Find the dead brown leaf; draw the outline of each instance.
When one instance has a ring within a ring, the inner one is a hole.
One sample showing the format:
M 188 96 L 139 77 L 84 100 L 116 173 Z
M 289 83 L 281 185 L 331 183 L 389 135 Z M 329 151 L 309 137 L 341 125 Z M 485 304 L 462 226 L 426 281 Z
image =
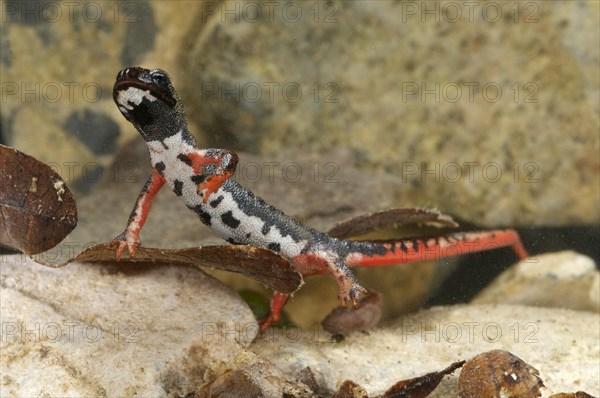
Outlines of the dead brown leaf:
M 303 282 L 301 276 L 286 259 L 270 251 L 250 246 L 208 246 L 195 248 L 175 249 L 166 249 L 139 247 L 133 259 L 125 251 L 120 262 L 160 262 L 172 264 L 179 264 L 197 266 L 204 266 L 245 275 L 283 293 L 291 293 L 297 290 Z M 115 247 L 110 247 L 108 243 L 104 243 L 89 248 L 61 265 L 71 262 L 115 262 Z
M 323 389 L 319 384 L 313 371 L 310 367 L 305 367 L 296 372 L 295 375 L 296 380 L 304 384 L 312 391 L 316 393 Z
M 0 145 L 0 244 L 23 252 L 27 254 L 35 254 L 43 252 L 52 248 L 65 238 L 77 226 L 77 215 L 76 204 L 70 191 L 63 180 L 52 168 L 30 156 L 12 148 Z
M 395 227 L 408 224 L 425 224 L 440 227 L 454 228 L 459 226 L 450 216 L 441 214 L 439 211 L 433 209 L 417 208 L 396 208 L 362 215 L 339 223 L 329 230 L 328 234 L 334 237 L 342 239 L 366 234 L 381 229 Z
M 510 352 L 502 350 L 494 350 L 478 355 L 466 362 L 462 370 L 458 381 L 459 397 L 464 398 L 494 398 L 502 396 L 509 398 L 533 398 L 541 396 L 540 389 L 544 386 L 537 370 Z
M 445 376 L 452 373 L 457 369 L 464 365 L 466 361 L 462 361 L 456 362 L 439 372 L 433 372 L 414 378 L 400 381 L 387 390 L 380 398 L 425 398 L 437 387 L 443 378 Z
M 242 370 L 233 370 L 225 373 L 217 378 L 212 384 L 209 396 L 212 398 L 239 397 L 258 398 L 263 396 L 263 392 L 250 375 Z
M 345 380 L 339 388 L 337 392 L 331 398 L 368 398 L 366 391 L 359 385 L 350 380 Z
M 360 305 L 356 308 L 338 307 L 328 314 L 326 318 L 321 322 L 325 330 L 335 335 L 340 335 L 345 336 L 355 331 L 364 331 L 374 328 L 380 320 L 382 315 L 381 308 L 381 299 L 380 295 L 374 292 L 370 292 L 367 296 L 360 300 Z

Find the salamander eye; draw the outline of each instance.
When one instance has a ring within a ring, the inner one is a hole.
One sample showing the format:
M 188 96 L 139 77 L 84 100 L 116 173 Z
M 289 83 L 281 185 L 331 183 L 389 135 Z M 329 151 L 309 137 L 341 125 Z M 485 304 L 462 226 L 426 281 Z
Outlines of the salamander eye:
M 151 74 L 152 82 L 157 85 L 162 86 L 166 86 L 168 83 L 168 77 L 164 72 L 160 71 L 153 71 Z

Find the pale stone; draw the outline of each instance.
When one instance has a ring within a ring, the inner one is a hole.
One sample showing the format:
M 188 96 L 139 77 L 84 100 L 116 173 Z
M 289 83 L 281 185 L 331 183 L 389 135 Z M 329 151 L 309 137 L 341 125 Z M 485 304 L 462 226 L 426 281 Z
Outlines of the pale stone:
M 567 308 L 600 312 L 599 295 L 600 274 L 594 261 L 589 257 L 570 251 L 562 252 L 545 254 L 524 259 L 504 272 L 474 298 L 472 302 L 476 304 L 496 303 L 501 304 L 517 304 L 547 307 Z
M 185 395 L 205 383 L 204 372 L 209 369 L 218 370 L 217 363 L 223 365 L 233 361 L 257 334 L 257 324 L 247 305 L 231 290 L 196 268 L 159 265 L 89 264 L 72 264 L 56 269 L 42 266 L 23 256 L 14 255 L 2 257 L 1 269 L 2 353 L 1 359 L 2 375 L 0 381 L 2 396 L 134 396 L 159 396 L 169 394 Z
M 432 371 L 439 371 L 456 361 L 469 358 L 484 352 L 497 349 L 510 351 L 538 370 L 545 385 L 543 397 L 560 392 L 585 391 L 596 396 L 600 394 L 600 316 L 589 312 L 510 305 L 459 305 L 448 307 L 438 307 L 405 317 L 392 324 L 369 332 L 352 334 L 340 343 L 333 343 L 326 334 L 307 330 L 295 333 L 273 332 L 262 337 L 251 347 L 253 351 L 266 358 L 285 373 L 291 374 L 307 367 L 313 371 L 316 378 L 330 391 L 335 391 L 345 380 L 350 379 L 365 388 L 370 395 L 380 394 L 399 380 L 416 377 Z M 457 380 L 460 369 L 451 376 L 447 376 L 429 398 L 457 397 Z

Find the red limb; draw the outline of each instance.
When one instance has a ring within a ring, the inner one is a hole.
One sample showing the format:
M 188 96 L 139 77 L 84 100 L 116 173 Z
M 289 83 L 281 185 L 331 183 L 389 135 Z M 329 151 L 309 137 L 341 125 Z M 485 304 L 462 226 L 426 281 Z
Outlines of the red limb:
M 263 333 L 267 331 L 270 326 L 279 322 L 282 310 L 289 296 L 288 294 L 281 293 L 275 291 L 272 296 L 269 315 L 263 319 L 259 322 L 260 326 L 260 332 Z
M 204 166 L 214 164 L 219 164 L 221 161 L 221 159 L 215 158 L 206 157 L 196 152 L 191 152 L 186 154 L 189 159 L 191 160 L 192 164 L 192 168 L 195 175 L 200 175 Z
M 233 170 L 225 170 L 222 174 L 218 174 L 207 176 L 207 180 L 199 184 L 197 191 L 199 195 L 203 190 L 205 190 L 202 202 L 206 204 L 211 194 L 217 191 L 226 180 L 230 178 L 233 174 Z M 201 175 L 204 166 L 214 164 L 221 164 L 223 160 L 223 155 L 213 158 L 204 156 L 197 152 L 191 152 L 186 155 L 190 160 L 192 164 L 192 169 L 195 175 Z M 232 163 L 234 170 L 237 163 L 237 155 Z M 231 167 L 231 165 L 227 165 L 224 167 Z
M 205 191 L 203 198 L 203 203 L 207 202 L 210 195 L 218 190 L 224 182 L 232 176 L 232 172 L 227 171 L 223 173 L 225 174 L 215 175 L 208 177 L 206 181 L 198 185 L 198 193 Z
M 126 230 L 111 242 L 110 246 L 113 247 L 117 246 L 115 257 L 116 261 L 120 261 L 121 254 L 126 247 L 131 257 L 134 257 L 136 249 L 141 243 L 139 237 L 139 233 L 146 221 L 148 215 L 151 208 L 153 199 L 156 194 L 161 189 L 165 182 L 165 180 L 155 168 L 152 175 L 144 187 L 139 196 L 133 211 L 132 212 Z

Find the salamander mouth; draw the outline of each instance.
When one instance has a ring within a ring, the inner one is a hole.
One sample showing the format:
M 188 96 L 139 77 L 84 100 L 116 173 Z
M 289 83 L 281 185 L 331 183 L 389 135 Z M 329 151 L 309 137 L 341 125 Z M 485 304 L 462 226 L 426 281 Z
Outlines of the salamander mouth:
M 122 69 L 117 75 L 113 90 L 113 99 L 120 108 L 124 108 L 130 110 L 134 107 L 140 104 L 141 99 L 144 97 L 151 101 L 158 99 L 172 107 L 176 106 L 176 100 L 169 91 L 168 87 L 162 87 L 153 83 L 151 76 L 152 71 L 138 67 Z

